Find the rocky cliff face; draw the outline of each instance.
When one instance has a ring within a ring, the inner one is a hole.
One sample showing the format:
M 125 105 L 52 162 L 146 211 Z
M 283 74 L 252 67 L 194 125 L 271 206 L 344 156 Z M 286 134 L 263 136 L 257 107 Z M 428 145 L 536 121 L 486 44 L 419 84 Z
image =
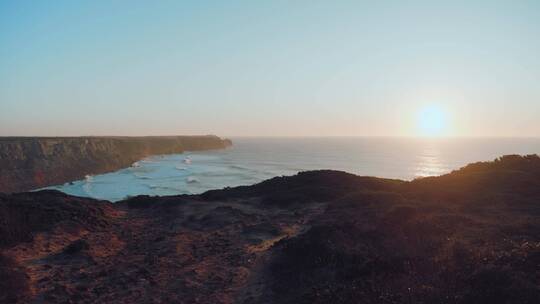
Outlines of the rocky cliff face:
M 152 155 L 178 153 L 199 150 L 220 149 L 231 145 L 231 141 L 214 136 L 169 136 L 167 137 L 82 137 L 60 138 L 8 137 L 0 139 L 0 192 L 13 192 L 24 191 L 79 179 L 88 174 L 98 174 L 116 170 L 125 167 L 142 158 Z

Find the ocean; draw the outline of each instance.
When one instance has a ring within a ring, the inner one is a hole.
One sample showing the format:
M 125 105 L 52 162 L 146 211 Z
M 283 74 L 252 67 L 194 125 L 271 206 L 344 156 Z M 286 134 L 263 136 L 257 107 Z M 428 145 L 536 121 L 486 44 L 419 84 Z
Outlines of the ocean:
M 360 175 L 409 180 L 448 173 L 472 162 L 492 160 L 505 154 L 540 154 L 540 138 L 456 138 L 434 139 L 396 138 L 327 137 L 329 138 L 233 138 L 233 147 L 223 150 L 196 152 L 188 152 L 181 154 L 151 156 L 135 163 L 131 167 L 100 175 L 88 176 L 84 179 L 47 188 L 59 190 L 72 195 L 117 201 L 134 195 L 159 195 L 196 194 L 212 189 L 217 189 L 230 186 L 249 185 L 277 176 L 292 175 L 300 171 L 322 169 L 340 170 Z

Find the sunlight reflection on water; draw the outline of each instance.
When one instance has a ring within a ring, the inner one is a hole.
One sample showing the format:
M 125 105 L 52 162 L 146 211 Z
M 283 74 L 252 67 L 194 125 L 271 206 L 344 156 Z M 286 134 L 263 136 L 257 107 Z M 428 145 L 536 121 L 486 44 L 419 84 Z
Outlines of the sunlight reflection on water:
M 465 139 L 381 138 L 233 138 L 233 147 L 223 150 L 193 152 L 161 156 L 153 156 L 137 162 L 134 166 L 61 185 L 49 187 L 74 195 L 91 197 L 116 201 L 129 196 L 144 194 L 149 195 L 168 195 L 201 193 L 210 189 L 253 184 L 279 175 L 291 175 L 304 170 L 330 169 L 344 171 L 360 175 L 401 179 L 406 180 L 448 173 L 472 162 L 491 160 L 505 154 L 521 154 L 540 153 L 540 139 L 501 139 L 483 138 Z M 186 157 L 190 158 L 190 163 L 185 162 Z
M 419 155 L 417 163 L 418 163 L 417 167 L 415 171 L 415 177 L 420 178 L 420 177 L 437 176 L 448 172 L 449 168 L 442 163 L 440 159 L 440 150 L 434 145 L 428 145 L 425 149 L 421 155 Z

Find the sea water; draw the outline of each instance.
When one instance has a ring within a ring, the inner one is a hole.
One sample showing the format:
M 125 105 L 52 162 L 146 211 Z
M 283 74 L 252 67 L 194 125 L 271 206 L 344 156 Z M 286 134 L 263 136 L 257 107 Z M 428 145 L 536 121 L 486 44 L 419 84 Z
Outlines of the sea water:
M 181 154 L 151 156 L 135 163 L 131 167 L 105 174 L 88 176 L 84 179 L 61 185 L 50 187 L 73 195 L 116 201 L 135 195 L 159 195 L 196 194 L 212 189 L 217 189 L 229 186 L 250 185 L 276 176 L 293 175 L 300 171 L 320 169 L 329 169 L 340 170 L 360 175 L 410 180 L 421 177 L 445 174 L 472 162 L 492 160 L 497 157 L 508 154 L 540 154 L 540 138 L 468 138 L 426 139 L 404 138 L 359 138 L 333 137 L 331 138 L 233 138 L 233 147 L 222 150 L 195 152 L 188 152 Z

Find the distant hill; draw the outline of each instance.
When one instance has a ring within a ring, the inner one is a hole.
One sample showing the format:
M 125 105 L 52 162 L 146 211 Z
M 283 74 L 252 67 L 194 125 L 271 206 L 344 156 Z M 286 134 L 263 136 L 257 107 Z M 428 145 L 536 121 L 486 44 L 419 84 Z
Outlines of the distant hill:
M 255 185 L 209 191 L 203 194 L 160 197 L 139 196 L 117 203 L 70 196 L 56 191 L 43 191 L 0 196 L 0 302 L 89 303 L 417 303 L 538 303 L 540 296 L 540 157 L 532 156 L 504 156 L 492 162 L 475 163 L 443 176 L 418 179 L 411 182 L 358 176 L 338 171 L 310 171 L 287 177 L 277 177 Z

